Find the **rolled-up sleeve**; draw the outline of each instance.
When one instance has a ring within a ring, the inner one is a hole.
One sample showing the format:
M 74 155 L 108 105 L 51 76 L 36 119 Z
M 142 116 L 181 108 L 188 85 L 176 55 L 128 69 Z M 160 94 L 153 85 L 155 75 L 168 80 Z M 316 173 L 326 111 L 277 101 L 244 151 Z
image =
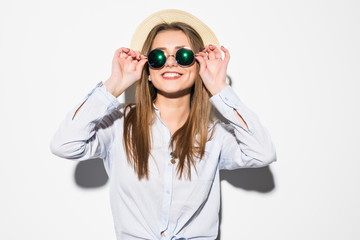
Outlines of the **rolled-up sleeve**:
M 210 98 L 210 101 L 219 112 L 228 122 L 220 122 L 221 142 L 220 169 L 253 168 L 262 167 L 276 161 L 276 151 L 270 135 L 268 131 L 261 123 L 257 115 L 253 111 L 246 107 L 231 87 L 232 86 L 227 86 L 220 92 Z M 239 114 L 246 123 L 249 130 L 248 130 L 242 126 L 236 117 L 234 110 Z
M 100 122 L 105 116 L 109 115 L 120 106 L 119 100 L 107 91 L 105 86 L 103 86 L 101 81 L 85 98 L 84 100 L 69 112 L 61 123 L 58 129 L 52 139 L 50 145 L 51 152 L 56 155 L 63 158 L 76 160 L 80 161 L 95 158 L 102 158 L 104 159 L 111 144 L 113 137 L 113 132 L 110 128 L 113 126 L 103 127 L 98 126 Z

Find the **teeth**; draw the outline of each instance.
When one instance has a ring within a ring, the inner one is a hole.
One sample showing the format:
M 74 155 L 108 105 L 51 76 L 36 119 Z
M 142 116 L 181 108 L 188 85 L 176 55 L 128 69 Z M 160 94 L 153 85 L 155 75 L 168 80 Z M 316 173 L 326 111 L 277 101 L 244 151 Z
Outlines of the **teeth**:
M 166 73 L 162 76 L 167 77 L 176 77 L 181 75 L 177 73 L 176 73 Z

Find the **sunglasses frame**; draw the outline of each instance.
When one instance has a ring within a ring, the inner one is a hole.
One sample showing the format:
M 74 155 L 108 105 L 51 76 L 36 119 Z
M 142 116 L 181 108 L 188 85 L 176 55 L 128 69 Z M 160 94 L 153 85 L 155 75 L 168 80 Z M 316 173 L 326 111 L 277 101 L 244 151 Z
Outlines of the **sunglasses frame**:
M 148 56 L 155 50 L 162 51 L 166 59 L 163 65 L 162 66 L 157 68 L 150 65 L 149 60 L 148 62 L 148 66 L 152 69 L 158 70 L 163 68 L 166 64 L 168 57 L 173 56 L 175 59 L 178 65 L 184 68 L 189 67 L 194 64 L 195 60 L 195 52 L 189 47 L 183 47 L 179 49 L 175 52 L 175 54 L 168 55 L 166 52 L 160 49 L 154 49 L 149 52 Z M 190 64 L 186 65 L 181 65 L 176 58 L 177 52 L 183 49 L 190 50 L 192 52 L 193 58 L 192 62 Z

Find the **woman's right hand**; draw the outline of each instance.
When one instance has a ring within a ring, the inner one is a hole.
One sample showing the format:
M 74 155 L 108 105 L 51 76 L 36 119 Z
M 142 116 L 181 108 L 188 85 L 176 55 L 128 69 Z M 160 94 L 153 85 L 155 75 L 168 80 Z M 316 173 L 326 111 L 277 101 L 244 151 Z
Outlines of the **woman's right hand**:
M 110 77 L 104 84 L 106 87 L 108 92 L 112 94 L 116 97 L 120 96 L 125 90 L 139 80 L 141 76 L 143 67 L 147 61 L 147 57 L 143 55 L 138 51 L 134 51 L 127 48 L 124 47 L 117 49 L 114 55 L 112 62 L 112 72 Z

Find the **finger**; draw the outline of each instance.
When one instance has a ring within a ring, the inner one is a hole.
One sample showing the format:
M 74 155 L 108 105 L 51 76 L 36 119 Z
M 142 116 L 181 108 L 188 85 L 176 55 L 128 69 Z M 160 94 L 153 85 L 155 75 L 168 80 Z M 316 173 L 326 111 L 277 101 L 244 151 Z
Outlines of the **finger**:
M 215 46 L 211 45 L 210 48 L 213 52 L 215 55 L 215 59 L 222 59 L 222 54 L 220 50 L 220 49 Z
M 127 54 L 129 53 L 121 52 L 120 51 L 120 56 L 119 57 L 123 59 L 127 59 L 129 55 Z
M 223 46 L 221 46 L 221 49 L 224 53 L 225 54 L 224 61 L 226 64 L 228 63 L 230 59 L 230 55 L 228 50 Z
M 209 47 L 209 45 L 208 45 L 204 46 L 204 48 L 202 50 L 202 52 L 207 52 Z
M 209 55 L 209 60 L 215 60 L 216 58 L 216 54 L 214 52 L 214 47 L 213 45 L 209 45 L 207 49 L 208 57 Z
M 204 47 L 201 52 L 206 54 L 208 58 L 208 54 L 210 50 L 209 47 L 209 45 L 208 45 L 204 46 Z
M 207 65 L 205 60 L 204 57 L 199 54 L 196 54 L 195 56 L 195 60 L 196 58 L 200 64 L 200 67 L 199 72 L 201 72 L 201 73 L 205 71 L 206 67 L 206 65 Z
M 208 60 L 208 55 L 207 54 L 203 52 L 200 52 L 195 55 L 196 56 L 201 56 L 205 61 L 206 63 Z
M 214 52 L 210 50 L 208 53 L 209 59 L 210 60 L 215 60 L 216 58 L 216 56 Z
M 135 59 L 136 58 L 136 54 L 135 51 L 132 50 L 128 48 L 124 47 L 120 48 L 116 51 L 117 56 L 121 58 L 128 59 L 128 56 L 130 56 Z
M 128 51 L 127 55 L 132 57 L 133 58 L 137 57 L 136 56 L 136 52 L 135 54 L 134 50 L 129 49 L 129 53 Z
M 119 58 L 125 58 L 123 57 L 128 55 L 125 53 L 129 51 L 129 49 L 125 47 L 120 47 L 122 48 L 117 49 L 114 54 L 113 61 L 113 63 L 118 61 Z
M 125 47 L 120 47 L 122 48 L 117 49 L 115 53 L 115 57 L 120 57 L 120 54 L 123 53 L 127 53 L 131 50 Z
M 127 59 L 130 54 L 131 54 L 131 50 L 128 48 L 122 48 L 120 49 L 120 53 L 119 57 L 123 59 Z
M 141 59 L 141 55 L 140 51 L 135 51 L 136 57 L 136 59 L 140 60 Z
M 140 52 L 136 51 L 130 49 L 129 53 L 128 53 L 130 57 L 131 57 L 133 62 L 136 63 L 140 60 Z
M 138 63 L 136 67 L 136 71 L 140 71 L 144 66 L 147 61 L 147 60 L 148 59 L 145 58 L 141 59 Z

